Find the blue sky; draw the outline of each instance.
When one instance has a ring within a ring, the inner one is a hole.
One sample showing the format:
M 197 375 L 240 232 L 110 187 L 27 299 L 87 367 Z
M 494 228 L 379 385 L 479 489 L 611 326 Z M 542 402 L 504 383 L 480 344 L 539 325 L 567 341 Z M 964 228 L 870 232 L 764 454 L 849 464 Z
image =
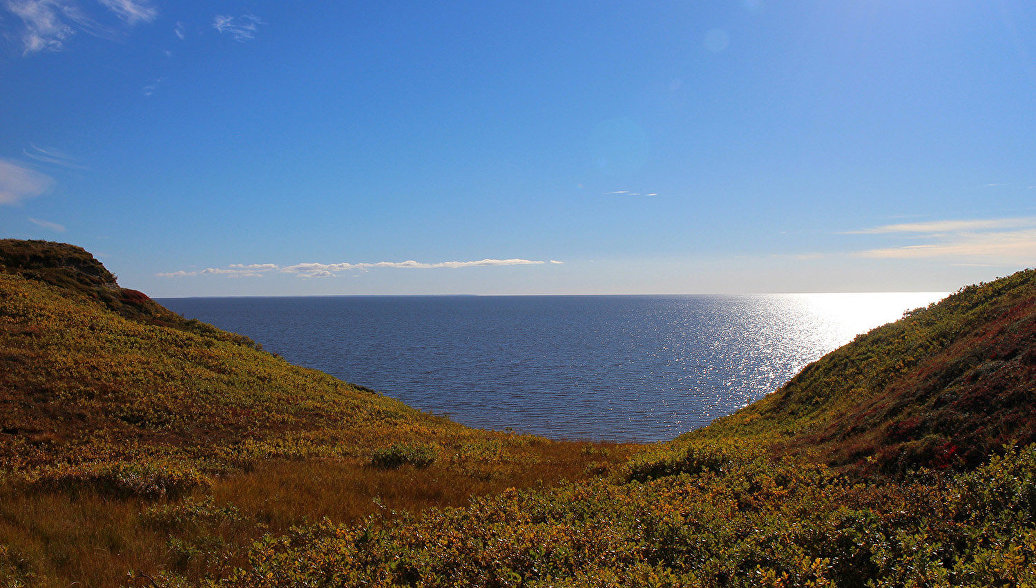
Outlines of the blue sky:
M 946 291 L 1036 264 L 1036 4 L 1028 1 L 706 2 L 249 2 L 134 0 L 0 0 L 0 235 L 74 242 L 97 254 L 125 285 L 158 296 L 212 295 L 660 293 L 878 291 Z

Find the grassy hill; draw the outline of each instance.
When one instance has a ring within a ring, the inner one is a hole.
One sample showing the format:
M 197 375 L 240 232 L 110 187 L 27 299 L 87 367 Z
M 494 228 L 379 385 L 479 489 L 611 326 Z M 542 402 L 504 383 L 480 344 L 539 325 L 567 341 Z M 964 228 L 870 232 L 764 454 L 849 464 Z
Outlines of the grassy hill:
M 0 241 L 0 585 L 245 585 L 249 586 L 452 585 L 500 586 L 1029 585 L 1036 583 L 1036 453 L 1033 442 L 1036 271 L 975 286 L 861 337 L 810 366 L 780 390 L 740 412 L 668 443 L 642 447 L 566 442 L 469 429 L 313 370 L 292 366 L 244 338 L 173 314 L 138 292 L 120 288 L 107 270 L 81 248 L 48 242 Z
M 143 296 L 127 295 L 97 260 L 79 248 L 52 243 L 0 241 L 5 273 L 0 273 L 0 360 L 5 365 L 0 377 L 0 465 L 9 471 L 53 473 L 55 466 L 80 474 L 93 463 L 170 461 L 204 474 L 240 469 L 263 459 L 340 458 L 369 459 L 375 449 L 398 443 L 436 442 L 447 452 L 475 440 L 515 441 L 516 437 L 469 429 L 439 417 L 426 414 L 367 389 L 342 382 L 323 373 L 295 366 L 260 350 L 248 339 L 179 317 Z M 30 245 L 36 253 L 22 254 Z
M 812 451 L 833 465 L 871 473 L 902 473 L 921 466 L 930 467 L 950 463 L 974 467 L 1005 444 L 1029 444 L 1036 439 L 1036 272 L 1030 269 L 990 283 L 968 286 L 943 301 L 909 313 L 901 320 L 875 329 L 807 367 L 774 394 L 686 438 L 759 437 L 783 444 L 788 451 Z
M 137 568 L 152 572 L 183 559 L 168 549 L 162 531 L 148 528 L 129 505 L 141 500 L 176 500 L 201 495 L 232 501 L 246 519 L 232 539 L 247 544 L 265 528 L 281 528 L 326 516 L 346 521 L 384 509 L 464 504 L 470 495 L 585 477 L 587 464 L 617 461 L 630 450 L 624 446 L 551 441 L 541 438 L 471 429 L 314 370 L 298 367 L 260 349 L 249 339 L 180 317 L 138 292 L 120 288 L 111 274 L 85 250 L 67 244 L 0 239 L 0 586 L 6 559 L 25 562 L 21 567 L 38 582 L 114 570 L 102 583 L 116 585 L 125 576 L 126 547 L 136 550 Z M 80 527 L 47 515 L 47 510 L 85 521 Z
M 112 274 L 88 252 L 77 246 L 61 243 L 33 240 L 0 239 L 0 273 L 15 275 L 55 287 L 65 296 L 75 295 L 98 302 L 102 307 L 133 321 L 195 333 L 220 340 L 231 341 L 255 347 L 254 342 L 243 336 L 223 331 L 196 320 L 188 320 L 156 303 L 140 291 L 120 287 Z

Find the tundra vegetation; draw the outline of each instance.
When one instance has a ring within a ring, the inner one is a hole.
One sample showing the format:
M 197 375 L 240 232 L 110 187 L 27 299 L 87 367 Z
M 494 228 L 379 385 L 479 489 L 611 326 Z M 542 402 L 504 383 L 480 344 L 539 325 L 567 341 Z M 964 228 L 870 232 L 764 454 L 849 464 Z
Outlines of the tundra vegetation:
M 974 286 L 860 337 L 805 369 L 784 387 L 747 408 L 667 443 L 645 446 L 565 441 L 471 429 L 271 355 L 250 340 L 173 314 L 137 291 L 122 289 L 104 267 L 81 248 L 48 242 L 0 240 L 0 586 L 238 585 L 255 586 L 415 585 L 446 586 L 1032 585 L 1036 583 L 1036 417 L 1036 270 Z

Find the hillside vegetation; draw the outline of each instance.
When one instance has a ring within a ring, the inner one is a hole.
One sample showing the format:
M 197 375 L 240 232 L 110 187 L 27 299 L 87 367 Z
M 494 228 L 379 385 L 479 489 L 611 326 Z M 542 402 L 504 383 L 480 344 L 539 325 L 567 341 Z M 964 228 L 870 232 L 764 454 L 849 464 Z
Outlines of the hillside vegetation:
M 456 450 L 467 443 L 491 440 L 529 444 L 532 439 L 473 430 L 419 411 L 367 389 L 343 382 L 318 371 L 299 367 L 257 349 L 251 341 L 206 325 L 195 327 L 167 317 L 173 314 L 142 295 L 141 312 L 125 309 L 126 290 L 118 288 L 105 269 L 82 249 L 41 243 L 37 247 L 67 266 L 0 273 L 0 351 L 4 369 L 0 374 L 0 466 L 33 479 L 88 474 L 93 463 L 177 463 L 201 475 L 239 469 L 268 458 L 371 458 L 377 449 L 402 444 L 438 443 L 442 451 Z M 426 461 L 438 455 L 426 448 Z
M 1026 270 L 991 283 L 968 286 L 939 303 L 907 313 L 902 320 L 879 327 L 806 367 L 781 389 L 733 415 L 720 419 L 704 430 L 688 434 L 686 438 L 758 437 L 785 445 L 788 451 L 812 451 L 832 465 L 870 473 L 902 473 L 918 467 L 956 464 L 974 467 L 1005 444 L 1027 444 L 1036 441 L 1036 270 Z
M 0 585 L 125 585 L 336 586 L 375 585 L 480 586 L 1035 585 L 1036 574 L 1036 447 L 1033 442 L 1036 273 L 1030 270 L 974 287 L 876 330 L 821 359 L 761 402 L 668 443 L 641 447 L 565 442 L 469 429 L 315 371 L 287 364 L 244 338 L 176 316 L 140 294 L 120 289 L 111 275 L 84 250 L 63 244 L 0 240 Z
M 231 531 L 236 541 L 248 543 L 265 527 L 280 528 L 326 516 L 346 521 L 384 509 L 464 503 L 473 494 L 584 477 L 588 464 L 614 462 L 630 451 L 622 446 L 568 442 L 471 429 L 314 370 L 298 367 L 260 349 L 250 340 L 174 314 L 138 292 L 120 288 L 111 274 L 87 252 L 71 245 L 34 241 L 0 240 L 0 503 L 0 586 L 6 557 L 39 583 L 43 577 L 98 573 L 111 566 L 115 575 L 100 583 L 116 584 L 125 578 L 125 548 L 155 552 L 139 554 L 137 568 L 152 572 L 179 561 L 179 570 L 198 572 L 178 551 L 167 546 L 163 531 L 147 527 L 129 506 L 141 500 L 175 500 L 201 495 L 233 501 L 244 522 Z M 48 515 L 47 511 L 89 520 L 78 526 Z
M 0 239 L 0 273 L 15 275 L 56 287 L 64 296 L 75 295 L 98 302 L 104 308 L 134 321 L 152 325 L 163 326 L 199 334 L 215 339 L 231 341 L 255 347 L 254 342 L 244 336 L 226 332 L 196 320 L 186 319 L 156 303 L 140 291 L 122 288 L 117 284 L 116 277 L 89 253 L 80 247 L 67 244 L 42 241 L 29 241 L 10 239 Z

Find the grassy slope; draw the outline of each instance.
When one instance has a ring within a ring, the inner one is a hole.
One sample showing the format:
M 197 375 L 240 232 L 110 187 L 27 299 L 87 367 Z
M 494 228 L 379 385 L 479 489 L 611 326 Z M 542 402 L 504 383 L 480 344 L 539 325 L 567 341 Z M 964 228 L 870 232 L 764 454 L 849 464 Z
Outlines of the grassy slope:
M 88 252 L 80 247 L 62 243 L 33 240 L 0 239 L 0 272 L 19 276 L 54 286 L 65 295 L 75 293 L 100 303 L 103 307 L 124 317 L 138 322 L 198 333 L 212 338 L 256 346 L 251 340 L 243 336 L 226 332 L 196 320 L 188 320 L 157 304 L 145 294 L 139 291 L 120 287 L 111 273 Z
M 298 367 L 260 349 L 250 340 L 171 313 L 140 293 L 120 288 L 111 274 L 85 250 L 65 244 L 0 240 L 0 585 L 4 584 L 5 562 L 29 562 L 15 569 L 35 582 L 60 584 L 84 578 L 92 583 L 115 585 L 128 569 L 201 573 L 210 564 L 206 552 L 229 554 L 266 529 L 279 529 L 325 516 L 345 522 L 384 509 L 418 510 L 429 506 L 464 504 L 471 495 L 583 477 L 589 463 L 618 461 L 630 449 L 609 445 L 550 441 L 539 438 L 471 429 L 314 370 Z M 144 517 L 148 500 L 192 500 L 205 495 L 235 510 L 242 522 L 217 532 L 222 546 L 184 554 Z M 377 455 L 418 463 L 424 467 L 371 468 Z
M 921 466 L 935 466 L 947 461 L 974 467 L 1005 443 L 1032 443 L 1036 436 L 1036 270 L 1026 270 L 984 285 L 969 286 L 940 302 L 907 314 L 903 319 L 871 331 L 807 367 L 782 388 L 758 402 L 685 438 L 717 439 L 732 436 L 755 437 L 781 443 L 793 451 L 810 450 L 831 464 L 870 472 L 899 473 Z
M 105 298 L 105 292 L 122 292 L 110 274 L 85 251 L 71 246 L 42 242 L 27 242 L 43 252 L 18 267 L 5 247 L 21 252 L 26 242 L 0 240 L 0 259 L 7 261 L 6 273 L 0 273 L 0 434 L 0 469 L 11 471 L 90 462 L 180 460 L 204 470 L 225 471 L 270 458 L 369 458 L 375 449 L 399 443 L 432 443 L 445 458 L 471 452 L 471 442 L 521 446 L 546 440 L 471 429 L 413 409 L 400 402 L 313 370 L 296 366 L 258 349 L 249 339 L 181 318 L 149 300 L 144 311 L 123 308 L 120 296 Z
M 473 433 L 445 419 L 418 412 L 397 401 L 345 383 L 317 371 L 294 366 L 274 356 L 233 341 L 132 321 L 112 312 L 91 298 L 13 275 L 0 275 L 0 341 L 5 369 L 0 374 L 0 464 L 10 468 L 30 468 L 60 462 L 178 458 L 209 462 L 216 468 L 265 457 L 357 456 L 359 450 L 410 438 L 463 437 Z

